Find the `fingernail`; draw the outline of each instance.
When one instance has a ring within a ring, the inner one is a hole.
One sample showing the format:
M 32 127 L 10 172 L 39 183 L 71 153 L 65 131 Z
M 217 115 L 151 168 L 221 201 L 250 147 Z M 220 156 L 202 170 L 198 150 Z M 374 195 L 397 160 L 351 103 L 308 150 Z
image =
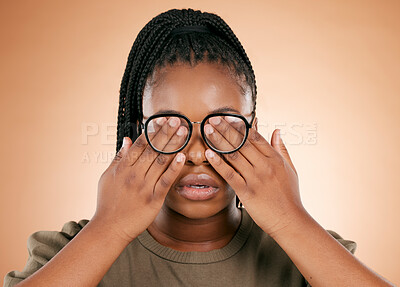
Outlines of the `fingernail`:
M 165 122 L 166 118 L 164 117 L 160 117 L 156 119 L 156 123 L 160 125 L 161 125 Z
M 207 125 L 206 124 L 205 129 L 206 133 L 209 134 L 213 133 L 214 131 L 215 130 L 211 127 L 213 126 Z
M 127 142 L 127 137 L 124 137 L 123 139 L 122 148 L 126 145 L 128 141 Z
M 209 158 L 214 158 L 214 152 L 208 149 L 207 151 L 206 149 L 206 156 Z
M 185 157 L 182 153 L 181 153 L 177 155 L 177 162 L 183 162 L 183 161 Z
M 177 131 L 177 135 L 180 136 L 182 136 L 185 132 L 185 127 L 181 126 Z
M 231 116 L 226 116 L 225 118 L 227 122 L 231 123 L 235 123 L 241 121 L 241 119 L 237 117 Z
M 285 144 L 281 135 L 281 131 L 280 129 L 278 133 L 280 140 L 281 140 L 283 144 Z
M 215 125 L 216 125 L 220 124 L 221 120 L 220 121 L 220 117 L 212 117 L 210 120 L 211 123 Z
M 172 128 L 173 127 L 177 126 L 178 122 L 178 119 L 174 118 L 172 118 L 169 120 L 169 124 Z

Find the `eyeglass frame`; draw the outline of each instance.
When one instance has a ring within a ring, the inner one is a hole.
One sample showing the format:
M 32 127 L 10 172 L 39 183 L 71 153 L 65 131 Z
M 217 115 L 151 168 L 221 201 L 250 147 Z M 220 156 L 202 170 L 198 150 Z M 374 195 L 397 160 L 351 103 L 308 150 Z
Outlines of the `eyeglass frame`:
M 200 124 L 200 128 L 202 137 L 207 146 L 214 151 L 221 154 L 229 154 L 237 151 L 243 146 L 246 141 L 248 136 L 249 130 L 252 126 L 253 122 L 255 118 L 255 113 L 253 109 L 252 113 L 252 118 L 250 124 L 244 116 L 240 114 L 226 113 L 220 112 L 222 113 L 213 113 L 208 115 L 201 121 L 192 121 L 186 116 L 182 114 L 172 113 L 155 114 L 149 117 L 143 125 L 142 121 L 139 128 L 144 129 L 145 136 L 147 141 L 152 148 L 157 152 L 164 154 L 173 154 L 177 153 L 185 148 L 189 142 L 191 138 L 194 123 Z M 206 120 L 214 116 L 232 116 L 241 118 L 245 122 L 246 131 L 242 142 L 239 147 L 231 151 L 225 152 L 219 151 L 211 146 L 206 139 L 204 132 L 204 127 Z M 186 142 L 182 146 L 182 147 L 175 151 L 171 152 L 167 152 L 161 151 L 157 149 L 151 144 L 147 131 L 147 127 L 151 120 L 160 117 L 179 117 L 185 119 L 188 124 L 189 128 Z

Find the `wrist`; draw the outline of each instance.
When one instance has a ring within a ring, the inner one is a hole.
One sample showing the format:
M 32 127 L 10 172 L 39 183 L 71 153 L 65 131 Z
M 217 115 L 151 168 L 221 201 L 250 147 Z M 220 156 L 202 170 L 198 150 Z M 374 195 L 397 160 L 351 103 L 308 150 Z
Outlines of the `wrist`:
M 305 207 L 301 209 L 297 209 L 292 211 L 290 215 L 286 219 L 284 224 L 278 228 L 267 233 L 276 241 L 280 240 L 282 238 L 288 238 L 294 235 L 299 232 L 303 232 L 311 225 L 316 222 L 306 210 Z
M 115 227 L 113 223 L 109 223 L 106 221 L 101 219 L 94 216 L 89 222 L 87 225 L 88 229 L 89 232 L 93 232 L 96 236 L 100 236 L 112 242 L 114 243 L 112 244 L 117 244 L 122 246 L 126 246 L 136 237 L 130 237 L 126 235 L 122 232 L 119 232 Z

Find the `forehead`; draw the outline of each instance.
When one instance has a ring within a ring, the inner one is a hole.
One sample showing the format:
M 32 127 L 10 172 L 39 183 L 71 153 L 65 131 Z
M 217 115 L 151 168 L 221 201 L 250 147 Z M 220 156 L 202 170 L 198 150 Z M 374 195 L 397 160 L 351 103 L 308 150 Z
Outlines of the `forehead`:
M 187 116 L 194 121 L 201 120 L 207 114 L 219 108 L 228 106 L 236 110 L 241 114 L 245 116 L 250 116 L 253 106 L 252 107 L 251 91 L 249 85 L 240 85 L 236 79 L 231 75 L 226 67 L 218 64 L 200 63 L 193 68 L 187 64 L 177 64 L 156 69 L 152 76 L 147 80 L 143 95 L 143 118 L 145 119 L 161 110 L 174 110 L 179 111 Z

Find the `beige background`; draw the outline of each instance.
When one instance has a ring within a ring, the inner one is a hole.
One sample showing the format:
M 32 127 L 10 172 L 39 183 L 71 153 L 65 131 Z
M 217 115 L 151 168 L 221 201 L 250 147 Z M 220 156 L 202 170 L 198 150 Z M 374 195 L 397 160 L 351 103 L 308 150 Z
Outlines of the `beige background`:
M 0 5 L 1 53 L 0 80 L 1 109 L 0 226 L 0 275 L 2 279 L 9 270 L 21 270 L 27 261 L 26 241 L 29 235 L 38 230 L 60 230 L 64 222 L 91 217 L 95 210 L 98 178 L 114 156 L 119 87 L 130 48 L 138 32 L 152 17 L 171 8 L 193 8 L 216 13 L 226 20 L 243 44 L 254 66 L 259 91 L 257 109 L 260 131 L 269 141 L 273 128 L 280 127 L 299 174 L 303 203 L 312 216 L 325 228 L 334 230 L 344 237 L 358 242 L 356 256 L 369 266 L 396 284 L 400 284 L 400 243 L 399 207 L 400 203 L 399 128 L 400 94 L 400 1 L 246 1 L 139 1 L 21 1 L 2 1 Z

